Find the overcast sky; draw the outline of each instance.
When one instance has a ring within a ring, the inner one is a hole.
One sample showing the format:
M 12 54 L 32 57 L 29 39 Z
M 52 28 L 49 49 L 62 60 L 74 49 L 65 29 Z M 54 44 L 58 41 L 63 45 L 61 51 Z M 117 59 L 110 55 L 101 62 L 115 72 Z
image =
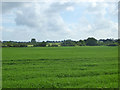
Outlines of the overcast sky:
M 32 38 L 36 38 L 37 41 L 56 40 L 60 40 L 69 39 L 76 40 L 85 39 L 89 37 L 94 37 L 97 39 L 114 38 L 118 38 L 118 12 L 118 3 L 116 2 L 75 2 L 75 0 L 73 1 L 68 1 L 62 2 L 64 1 L 52 2 L 2 2 L 2 40 L 28 41 Z

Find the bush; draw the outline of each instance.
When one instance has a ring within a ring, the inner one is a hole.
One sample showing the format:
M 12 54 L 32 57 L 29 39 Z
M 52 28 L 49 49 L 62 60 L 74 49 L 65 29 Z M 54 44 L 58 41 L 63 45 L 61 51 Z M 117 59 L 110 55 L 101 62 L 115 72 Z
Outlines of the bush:
M 113 44 L 109 44 L 106 46 L 118 46 L 118 44 L 114 43 Z

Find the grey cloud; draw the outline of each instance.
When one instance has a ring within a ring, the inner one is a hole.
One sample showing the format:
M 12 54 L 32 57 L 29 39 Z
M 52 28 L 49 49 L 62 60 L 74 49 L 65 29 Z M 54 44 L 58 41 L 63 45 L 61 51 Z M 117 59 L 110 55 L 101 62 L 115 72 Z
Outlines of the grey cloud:
M 24 5 L 24 3 L 22 2 L 2 2 L 2 13 L 6 13 L 12 10 L 12 9 L 20 7 Z
M 25 9 L 21 11 L 16 13 L 16 16 L 15 21 L 17 25 L 25 25 L 29 27 L 36 27 L 38 25 L 37 20 L 38 19 L 35 14 L 34 10 L 31 11 L 31 10 L 30 11 L 28 7 L 27 9 Z M 33 8 L 29 8 L 31 9 Z
M 41 6 L 37 8 L 37 10 L 33 7 L 37 7 L 37 6 L 36 4 L 32 5 L 34 6 L 28 7 L 21 9 L 21 11 L 16 14 L 16 18 L 15 20 L 17 25 L 24 25 L 30 27 L 37 28 L 39 30 L 48 30 L 52 31 L 59 30 L 64 30 L 65 27 L 66 29 L 65 25 L 64 20 L 63 22 L 61 15 L 60 17 L 59 12 L 54 12 L 56 11 L 52 10 L 55 11 L 50 13 L 46 12 L 48 9 L 46 8 L 42 8 L 43 9 L 45 10 L 41 10 L 41 9 Z M 52 8 L 54 7 L 49 6 L 49 9 L 50 10 L 54 9 Z M 43 7 L 45 5 L 44 3 Z M 61 6 L 60 7 L 61 9 Z

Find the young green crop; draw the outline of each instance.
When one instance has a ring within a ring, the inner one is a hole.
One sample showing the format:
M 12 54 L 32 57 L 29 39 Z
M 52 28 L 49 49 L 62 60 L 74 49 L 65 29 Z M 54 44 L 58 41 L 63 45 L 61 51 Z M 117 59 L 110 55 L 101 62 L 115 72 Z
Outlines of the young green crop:
M 2 66 L 3 72 L 3 88 L 117 88 L 118 86 L 118 47 L 97 46 L 93 46 L 89 47 L 90 46 L 85 46 L 83 47 L 35 47 L 15 48 L 3 48 L 3 54 L 2 52 L 3 60 L 2 59 L 3 68 Z

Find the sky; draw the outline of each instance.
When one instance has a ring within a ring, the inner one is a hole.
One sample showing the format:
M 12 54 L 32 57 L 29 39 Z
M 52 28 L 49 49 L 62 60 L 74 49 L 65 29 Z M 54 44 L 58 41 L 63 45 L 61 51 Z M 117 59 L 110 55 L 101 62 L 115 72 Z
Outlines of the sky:
M 38 41 L 57 40 L 63 40 L 70 39 L 75 40 L 86 39 L 89 37 L 94 37 L 97 39 L 101 39 L 112 38 L 117 39 L 118 37 L 118 3 L 117 1 L 113 2 L 104 2 L 106 1 L 100 2 L 96 1 L 90 2 L 84 1 L 86 2 L 81 2 L 67 0 L 57 1 L 51 1 L 47 0 L 49 1 L 33 2 L 2 2 L 2 26 L 1 24 L 0 29 L 2 32 L 2 41 L 10 40 L 15 41 L 30 41 L 32 37 L 33 38 L 34 38 Z

